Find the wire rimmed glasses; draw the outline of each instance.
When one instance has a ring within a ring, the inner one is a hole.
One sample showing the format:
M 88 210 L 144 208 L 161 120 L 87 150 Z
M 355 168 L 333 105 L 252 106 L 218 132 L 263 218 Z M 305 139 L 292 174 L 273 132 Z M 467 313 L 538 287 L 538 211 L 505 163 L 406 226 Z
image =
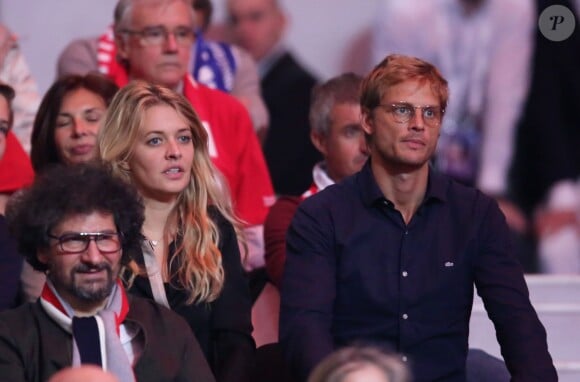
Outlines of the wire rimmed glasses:
M 407 123 L 416 117 L 416 110 L 420 110 L 421 115 L 425 125 L 434 128 L 440 126 L 445 110 L 439 106 L 433 106 L 429 105 L 425 106 L 416 106 L 409 103 L 399 102 L 401 103 L 383 104 L 378 105 L 392 115 L 394 119 L 397 123 Z

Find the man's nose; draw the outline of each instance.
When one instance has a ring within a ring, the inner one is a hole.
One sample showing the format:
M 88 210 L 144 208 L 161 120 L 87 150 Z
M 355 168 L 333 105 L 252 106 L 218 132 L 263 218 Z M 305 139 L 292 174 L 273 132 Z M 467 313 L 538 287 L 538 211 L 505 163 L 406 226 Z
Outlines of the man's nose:
M 425 125 L 425 122 L 423 116 L 423 110 L 419 108 L 420 109 L 414 109 L 414 112 L 411 117 L 408 123 L 410 129 L 424 129 Z
M 102 256 L 103 256 L 101 252 L 98 248 L 97 244 L 95 240 L 90 240 L 87 249 L 82 254 L 82 261 L 86 263 L 96 264 L 102 261 Z
M 164 46 L 165 46 L 165 51 L 173 52 L 177 51 L 178 46 L 176 37 L 174 32 L 168 31 Z

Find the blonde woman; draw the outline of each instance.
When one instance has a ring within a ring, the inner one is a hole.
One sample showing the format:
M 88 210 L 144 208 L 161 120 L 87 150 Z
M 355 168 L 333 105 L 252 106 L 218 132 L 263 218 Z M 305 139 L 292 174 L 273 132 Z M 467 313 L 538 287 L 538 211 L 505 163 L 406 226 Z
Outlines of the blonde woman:
M 110 164 L 115 175 L 135 185 L 143 198 L 145 207 L 142 253 L 136 254 L 131 268 L 130 293 L 151 298 L 173 309 L 185 318 L 194 332 L 218 381 L 247 381 L 252 366 L 255 347 L 251 334 L 251 302 L 247 282 L 243 273 L 235 228 L 239 226 L 233 214 L 229 197 L 225 194 L 208 154 L 206 131 L 188 101 L 181 95 L 162 87 L 137 81 L 124 87 L 112 101 L 99 134 L 99 149 L 102 160 Z

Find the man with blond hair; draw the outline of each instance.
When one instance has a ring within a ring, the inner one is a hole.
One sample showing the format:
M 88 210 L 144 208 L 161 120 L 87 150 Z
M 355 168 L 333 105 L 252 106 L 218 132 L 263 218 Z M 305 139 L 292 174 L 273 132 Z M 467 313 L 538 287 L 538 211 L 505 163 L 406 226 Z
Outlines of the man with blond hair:
M 280 339 L 292 369 L 302 381 L 319 361 L 336 349 L 356 342 L 374 344 L 396 351 L 410 365 L 415 381 L 465 381 L 470 316 L 475 285 L 495 326 L 504 359 L 513 381 L 557 381 L 557 376 L 546 344 L 546 333 L 530 302 L 521 266 L 512 252 L 506 221 L 496 202 L 477 190 L 460 184 L 432 169 L 429 162 L 435 151 L 448 98 L 447 82 L 433 65 L 420 59 L 398 55 L 386 56 L 363 81 L 361 93 L 362 127 L 369 143 L 370 158 L 361 171 L 305 200 L 298 208 L 287 235 L 287 255 L 282 284 L 280 323 Z

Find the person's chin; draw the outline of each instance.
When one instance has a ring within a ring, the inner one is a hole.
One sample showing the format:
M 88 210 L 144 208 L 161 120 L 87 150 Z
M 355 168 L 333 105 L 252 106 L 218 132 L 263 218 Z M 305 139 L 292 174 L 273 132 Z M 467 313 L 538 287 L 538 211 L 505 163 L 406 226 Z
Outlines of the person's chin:
M 163 86 L 173 89 L 175 89 L 182 80 L 184 78 L 185 74 L 181 68 L 171 67 L 164 67 L 158 78 L 155 82 Z
M 112 288 L 113 281 L 108 278 L 108 276 L 105 276 L 101 278 L 84 279 L 84 280 L 77 279 L 75 283 L 75 288 L 77 296 L 88 300 L 101 299 L 107 296 L 110 292 Z

